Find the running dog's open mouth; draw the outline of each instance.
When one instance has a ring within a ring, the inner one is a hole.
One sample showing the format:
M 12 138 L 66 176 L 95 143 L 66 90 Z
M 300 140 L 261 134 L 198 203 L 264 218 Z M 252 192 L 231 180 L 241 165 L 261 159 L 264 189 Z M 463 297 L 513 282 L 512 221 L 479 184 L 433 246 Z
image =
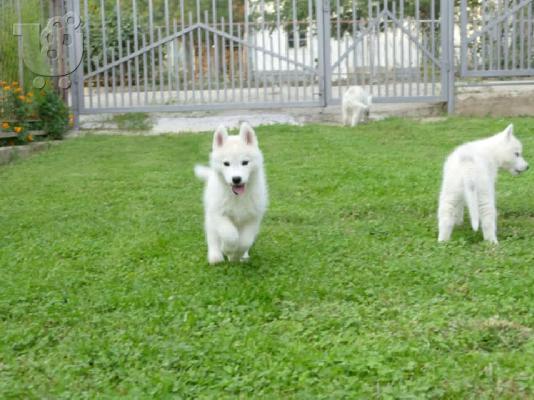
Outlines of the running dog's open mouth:
M 245 184 L 240 184 L 238 185 L 233 185 L 232 188 L 233 193 L 238 196 L 241 195 L 243 195 L 245 192 Z

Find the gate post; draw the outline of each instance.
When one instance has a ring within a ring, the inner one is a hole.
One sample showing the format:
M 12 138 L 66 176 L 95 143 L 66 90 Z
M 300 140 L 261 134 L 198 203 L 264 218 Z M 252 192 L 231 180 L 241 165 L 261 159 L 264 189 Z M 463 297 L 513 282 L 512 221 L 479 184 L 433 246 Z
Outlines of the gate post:
M 447 104 L 447 114 L 453 114 L 455 107 L 455 76 L 454 53 L 454 2 L 447 0 L 441 0 L 441 42 L 442 52 L 441 81 L 442 91 Z
M 332 91 L 332 80 L 330 44 L 331 31 L 330 22 L 330 0 L 316 0 L 316 5 L 317 9 L 319 38 L 318 48 L 319 52 L 319 60 L 318 64 L 319 68 L 319 83 L 322 100 L 322 105 L 325 107 L 331 103 Z
M 71 102 L 74 119 L 74 129 L 79 130 L 80 126 L 79 122 L 80 118 L 80 113 L 83 108 L 83 103 L 84 99 L 83 94 L 84 87 L 83 82 L 84 73 L 83 56 L 83 35 L 78 35 L 74 34 L 73 39 L 72 47 L 69 53 L 69 64 L 70 68 L 74 68 L 77 64 L 77 60 L 82 60 L 78 66 L 70 73 L 71 83 L 70 93 L 71 97 Z M 77 19 L 81 21 L 80 0 L 67 0 L 68 11 L 73 12 Z

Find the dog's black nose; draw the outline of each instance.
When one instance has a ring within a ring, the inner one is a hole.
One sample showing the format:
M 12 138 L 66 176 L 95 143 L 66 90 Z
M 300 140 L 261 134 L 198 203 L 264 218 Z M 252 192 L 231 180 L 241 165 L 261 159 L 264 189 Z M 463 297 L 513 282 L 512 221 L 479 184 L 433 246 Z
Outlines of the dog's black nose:
M 236 177 L 238 176 L 234 177 L 233 176 L 232 181 L 235 185 L 236 183 L 236 185 L 241 183 L 242 179 L 241 177 Z

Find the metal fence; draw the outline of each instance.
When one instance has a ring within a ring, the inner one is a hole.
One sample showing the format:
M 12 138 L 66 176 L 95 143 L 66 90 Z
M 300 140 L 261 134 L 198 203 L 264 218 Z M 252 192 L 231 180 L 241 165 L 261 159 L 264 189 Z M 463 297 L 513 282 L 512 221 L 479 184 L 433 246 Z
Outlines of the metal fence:
M 36 2 L 51 15 L 70 15 L 75 22 L 55 36 L 61 37 L 66 31 L 71 40 L 63 44 L 67 66 L 56 65 L 52 70 L 66 72 L 70 78 L 70 101 L 76 113 L 184 110 L 230 108 L 325 106 L 339 103 L 347 87 L 360 84 L 373 94 L 375 102 L 445 101 L 453 109 L 455 79 L 520 76 L 534 76 L 534 50 L 532 0 L 460 0 L 456 3 L 446 0 L 87 0 L 27 0 Z M 0 9 L 22 4 L 21 0 L 0 0 Z M 25 36 L 22 28 L 18 41 Z

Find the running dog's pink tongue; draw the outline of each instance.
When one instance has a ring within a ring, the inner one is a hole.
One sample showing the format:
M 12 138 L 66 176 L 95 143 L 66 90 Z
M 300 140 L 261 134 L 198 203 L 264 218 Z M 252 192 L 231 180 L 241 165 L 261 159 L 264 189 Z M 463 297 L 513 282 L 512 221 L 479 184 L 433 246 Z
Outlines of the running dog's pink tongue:
M 245 185 L 243 184 L 241 185 L 233 185 L 232 188 L 233 193 L 237 195 L 241 195 L 245 193 Z

